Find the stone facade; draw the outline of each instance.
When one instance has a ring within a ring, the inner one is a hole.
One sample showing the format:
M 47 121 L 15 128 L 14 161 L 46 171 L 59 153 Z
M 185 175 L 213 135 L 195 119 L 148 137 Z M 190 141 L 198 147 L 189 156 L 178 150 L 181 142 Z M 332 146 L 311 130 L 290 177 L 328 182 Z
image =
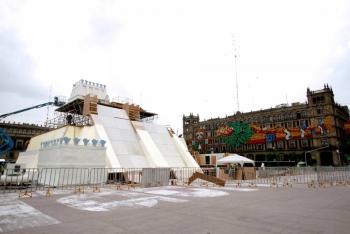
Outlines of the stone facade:
M 14 162 L 16 161 L 20 152 L 24 152 L 26 149 L 28 145 L 31 138 L 49 131 L 53 129 L 50 128 L 36 125 L 32 124 L 20 123 L 0 122 L 0 129 L 4 129 L 5 133 L 10 136 L 14 144 L 14 146 L 12 150 L 8 152 L 4 155 L 0 155 L 2 159 L 3 158 L 7 161 Z
M 233 152 L 246 156 L 258 162 L 257 165 L 262 162 L 267 166 L 290 166 L 295 165 L 300 161 L 305 161 L 306 157 L 308 165 L 342 165 L 347 164 L 346 156 L 347 152 L 345 128 L 346 123 L 349 119 L 349 110 L 347 106 L 341 106 L 334 101 L 334 94 L 332 89 L 326 84 L 323 89 L 314 91 L 307 89 L 307 103 L 300 103 L 284 104 L 268 109 L 243 113 L 238 112 L 231 116 L 200 121 L 199 115 L 195 115 L 183 116 L 183 131 L 186 142 L 190 151 L 203 154 L 212 152 L 216 153 Z

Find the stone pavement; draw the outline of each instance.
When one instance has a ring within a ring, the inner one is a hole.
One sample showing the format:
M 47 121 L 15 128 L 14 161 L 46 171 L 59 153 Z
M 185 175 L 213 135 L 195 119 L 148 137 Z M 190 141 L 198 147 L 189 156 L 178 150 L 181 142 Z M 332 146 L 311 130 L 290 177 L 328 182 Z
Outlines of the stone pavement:
M 199 233 L 203 234 L 230 233 L 350 233 L 350 187 L 312 188 L 300 185 L 292 188 L 272 188 L 194 187 L 162 187 L 143 189 L 123 190 L 103 189 L 98 194 L 88 190 L 83 194 L 75 194 L 70 191 L 56 191 L 52 197 L 46 197 L 44 192 L 35 192 L 32 198 L 18 198 L 18 194 L 0 194 L 0 233 L 124 233 Z

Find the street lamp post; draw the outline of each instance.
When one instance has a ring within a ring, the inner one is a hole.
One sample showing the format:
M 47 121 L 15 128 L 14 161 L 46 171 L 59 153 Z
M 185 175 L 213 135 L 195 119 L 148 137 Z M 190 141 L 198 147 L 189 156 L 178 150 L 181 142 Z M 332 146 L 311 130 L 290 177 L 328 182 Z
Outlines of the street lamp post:
M 335 151 L 337 152 L 338 160 L 338 164 L 341 165 L 341 161 L 339 148 Z
M 309 151 L 305 151 L 304 155 L 305 159 L 305 163 L 307 167 L 307 161 L 306 154 L 309 153 L 323 149 L 327 148 L 330 146 L 328 145 L 326 146 L 314 149 Z

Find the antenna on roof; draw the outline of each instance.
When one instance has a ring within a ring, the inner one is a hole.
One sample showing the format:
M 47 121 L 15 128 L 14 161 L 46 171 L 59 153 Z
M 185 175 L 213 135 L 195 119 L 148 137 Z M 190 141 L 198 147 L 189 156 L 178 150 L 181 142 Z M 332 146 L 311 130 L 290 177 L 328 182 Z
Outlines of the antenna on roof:
M 233 50 L 234 54 L 235 71 L 235 76 L 236 90 L 237 106 L 237 112 L 239 112 L 239 95 L 238 91 L 239 87 L 238 84 L 238 80 L 237 63 L 237 50 L 235 40 L 235 36 L 236 35 L 232 34 L 232 43 L 234 51 Z

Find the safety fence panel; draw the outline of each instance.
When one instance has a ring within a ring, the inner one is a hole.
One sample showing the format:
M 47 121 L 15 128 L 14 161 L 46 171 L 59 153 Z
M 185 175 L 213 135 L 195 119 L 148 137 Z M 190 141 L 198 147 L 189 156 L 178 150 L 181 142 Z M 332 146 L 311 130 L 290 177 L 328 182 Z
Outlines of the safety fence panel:
M 8 169 L 4 171 L 0 178 L 0 192 L 4 193 L 7 192 L 13 192 L 22 189 L 28 189 L 32 190 L 34 185 L 38 182 L 37 181 L 39 173 L 38 169 L 33 168 L 19 169 L 16 168 L 12 169 Z
M 170 184 L 175 185 L 188 185 L 189 181 L 189 178 L 196 172 L 204 173 L 204 169 L 200 168 L 195 168 L 189 167 L 185 168 L 175 167 L 176 168 L 171 168 L 170 175 Z
M 169 168 L 145 168 L 143 169 L 142 170 L 142 178 L 141 183 L 142 187 L 149 187 L 164 186 L 169 185 L 170 173 L 171 169 Z
M 225 178 L 227 182 L 226 184 L 242 184 L 246 183 L 254 185 L 260 184 L 279 185 L 277 184 L 289 185 L 293 184 L 336 183 L 350 184 L 350 167 L 308 167 L 304 168 L 294 167 L 279 167 L 263 168 L 255 168 L 256 172 L 256 177 L 248 179 L 237 179 L 237 176 L 234 176 L 237 170 L 233 169 L 232 170 L 224 169 L 218 169 L 217 173 L 219 178 Z
M 319 184 L 332 183 L 345 183 L 349 184 L 350 182 L 350 172 L 349 167 L 337 167 L 335 168 L 322 168 L 322 170 L 319 169 L 317 172 L 317 181 Z
M 0 193 L 9 192 L 14 192 L 20 190 L 33 191 L 37 190 L 72 189 L 110 187 L 115 185 L 118 187 L 122 185 L 146 187 L 172 185 L 202 185 L 203 183 L 214 182 L 226 181 L 226 185 L 235 184 L 235 185 L 247 183 L 251 185 L 264 184 L 276 185 L 279 184 L 307 184 L 314 183 L 323 184 L 327 183 L 330 184 L 337 183 L 350 184 L 350 167 L 316 167 L 298 168 L 294 167 L 254 168 L 249 168 L 249 171 L 241 170 L 237 170 L 234 168 L 185 168 L 176 167 L 172 168 L 44 168 L 38 169 L 28 168 L 24 169 L 22 168 L 8 169 L 4 171 L 0 178 Z M 248 176 L 243 174 L 247 172 L 251 173 Z M 238 172 L 242 173 L 237 178 Z
M 93 186 L 97 186 L 102 187 L 110 185 L 115 185 L 136 184 L 140 184 L 141 182 L 142 169 L 140 168 L 94 168 L 90 170 L 90 185 Z
M 48 188 L 63 189 L 70 189 L 75 188 L 78 186 L 85 186 L 89 185 L 90 181 L 90 172 L 88 168 L 43 168 L 39 170 L 37 183 L 35 189 L 39 190 Z

